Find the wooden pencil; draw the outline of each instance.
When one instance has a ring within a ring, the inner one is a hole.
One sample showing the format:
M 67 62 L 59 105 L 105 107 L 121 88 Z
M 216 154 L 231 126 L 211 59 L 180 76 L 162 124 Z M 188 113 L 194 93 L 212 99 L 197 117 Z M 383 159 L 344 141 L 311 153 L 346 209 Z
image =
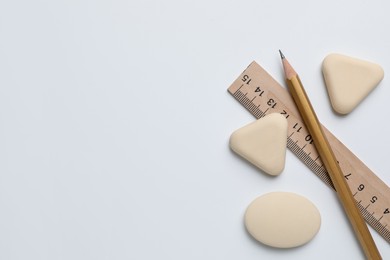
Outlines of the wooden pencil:
M 352 193 L 348 186 L 341 169 L 320 124 L 318 119 L 304 89 L 298 75 L 281 52 L 279 51 L 281 56 L 287 84 L 290 93 L 299 111 L 308 130 L 312 137 L 315 146 L 336 190 L 339 200 L 343 207 L 358 240 L 368 260 L 369 259 L 382 259 L 373 239 L 353 197 Z

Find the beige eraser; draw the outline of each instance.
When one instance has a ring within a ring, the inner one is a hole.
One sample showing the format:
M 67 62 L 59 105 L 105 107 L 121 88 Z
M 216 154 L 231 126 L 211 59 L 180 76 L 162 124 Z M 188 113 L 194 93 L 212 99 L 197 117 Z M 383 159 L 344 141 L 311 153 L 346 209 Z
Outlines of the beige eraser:
M 321 217 L 319 211 L 313 203 L 301 195 L 289 192 L 271 192 L 255 199 L 248 207 L 245 213 L 245 226 L 249 233 L 258 241 L 269 246 L 280 248 L 290 248 L 300 246 L 310 241 L 319 231 L 321 223 Z
M 377 64 L 343 55 L 339 54 L 331 54 L 324 58 L 322 66 L 323 75 L 332 107 L 337 112 L 341 114 L 348 114 L 380 83 L 384 76 L 384 72 L 381 66 Z
M 230 138 L 230 148 L 239 155 L 265 172 L 271 175 L 278 175 L 283 171 L 285 164 L 287 137 L 287 130 L 288 126 L 287 119 L 279 113 L 272 113 L 235 131 Z

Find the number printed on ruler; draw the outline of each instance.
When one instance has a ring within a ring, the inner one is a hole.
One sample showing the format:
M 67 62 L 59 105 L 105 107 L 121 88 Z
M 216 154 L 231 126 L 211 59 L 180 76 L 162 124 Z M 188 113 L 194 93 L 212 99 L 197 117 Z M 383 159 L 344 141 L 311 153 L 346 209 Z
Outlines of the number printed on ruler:
M 329 186 L 334 188 L 315 147 L 311 136 L 306 128 L 292 99 L 288 91 L 277 82 L 262 68 L 256 62 L 252 62 L 247 68 L 233 83 L 228 89 L 229 93 L 233 95 L 243 106 L 257 118 L 260 118 L 267 114 L 274 113 L 279 113 L 285 116 L 288 121 L 288 132 L 287 145 L 290 150 L 301 160 L 322 180 Z M 390 243 L 390 188 L 380 179 L 330 132 L 323 126 L 322 126 L 325 133 L 337 159 L 360 210 L 365 220 L 383 237 Z

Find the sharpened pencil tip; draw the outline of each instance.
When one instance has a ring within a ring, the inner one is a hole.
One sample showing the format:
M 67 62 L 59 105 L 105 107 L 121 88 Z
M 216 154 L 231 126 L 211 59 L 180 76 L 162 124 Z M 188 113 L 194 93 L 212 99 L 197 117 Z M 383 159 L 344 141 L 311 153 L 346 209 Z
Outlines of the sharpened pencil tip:
M 297 76 L 297 74 L 293 68 L 289 63 L 281 51 L 279 50 L 283 67 L 285 74 L 285 75 L 287 79 L 291 79 L 292 77 Z
M 282 61 L 285 57 L 279 48 L 279 51 Z

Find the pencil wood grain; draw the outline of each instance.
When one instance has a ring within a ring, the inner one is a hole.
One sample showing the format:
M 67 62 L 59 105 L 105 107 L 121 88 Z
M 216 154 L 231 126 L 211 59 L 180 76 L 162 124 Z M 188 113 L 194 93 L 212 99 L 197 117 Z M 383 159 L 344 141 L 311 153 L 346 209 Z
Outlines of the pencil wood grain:
M 351 190 L 350 190 L 328 140 L 325 135 L 318 119 L 305 91 L 298 75 L 282 53 L 280 52 L 285 73 L 286 80 L 290 93 L 307 128 L 313 139 L 315 146 L 336 190 L 338 197 L 353 228 L 357 238 L 368 260 L 369 259 L 382 259 L 380 254 L 354 199 Z

